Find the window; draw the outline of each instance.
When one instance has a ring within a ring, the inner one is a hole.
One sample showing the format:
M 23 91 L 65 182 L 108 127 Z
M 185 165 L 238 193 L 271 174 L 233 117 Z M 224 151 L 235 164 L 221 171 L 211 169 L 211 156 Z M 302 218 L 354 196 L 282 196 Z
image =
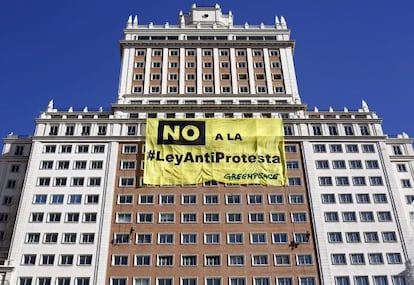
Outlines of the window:
M 76 282 L 75 284 L 78 285 L 90 285 L 90 281 L 89 277 L 77 277 L 75 278 Z
M 346 234 L 346 238 L 347 242 L 352 243 L 356 242 L 360 242 L 361 241 L 359 232 L 347 232 Z
M 307 220 L 306 213 L 299 212 L 301 213 L 292 213 L 291 215 L 292 223 L 299 223 L 306 222 Z
M 65 233 L 64 232 L 63 237 L 62 243 L 75 243 L 76 241 L 77 234 L 75 233 Z
M 86 163 L 88 162 L 84 161 L 75 161 L 74 164 L 74 169 L 86 169 Z
M 343 239 L 342 241 L 342 233 L 340 232 L 328 232 L 328 239 L 329 243 L 342 243 Z
M 137 147 L 138 149 L 137 145 L 124 145 L 123 148 L 123 153 L 137 153 Z
M 365 212 L 360 212 L 360 218 L 361 222 L 374 222 L 374 217 L 373 213 L 368 211 L 363 211 Z
M 322 129 L 321 125 L 312 125 L 313 135 L 317 136 L 321 136 L 322 134 Z
M 43 221 L 44 213 L 34 212 L 35 213 L 31 213 L 30 220 L 30 222 L 41 222 Z
M 343 204 L 348 204 L 353 203 L 352 194 L 339 194 L 339 202 Z
M 206 278 L 205 283 L 205 285 L 221 285 L 221 279 L 219 278 Z
M 150 266 L 151 264 L 151 256 L 149 255 L 135 255 L 135 261 L 134 265 L 137 266 Z
M 392 145 L 394 155 L 401 155 L 403 154 L 401 148 L 402 147 L 398 145 L 394 145 L 393 147 Z
M 349 184 L 349 178 L 347 177 L 335 177 L 337 187 L 338 186 L 348 186 Z
M 293 281 L 291 277 L 278 277 L 277 280 L 277 285 L 293 285 Z
M 298 254 L 297 257 L 297 265 L 309 265 L 313 264 L 312 257 L 312 255 L 308 254 Z
M 355 254 L 350 254 L 350 261 L 352 265 L 361 265 L 365 264 L 364 254 L 360 253 L 353 253 Z
M 349 168 L 354 169 L 362 169 L 362 162 L 359 160 L 352 160 L 348 161 L 349 164 Z M 365 177 L 364 180 L 365 182 Z M 355 182 L 354 183 L 355 185 Z
M 48 216 L 48 222 L 60 222 L 61 217 L 61 213 L 49 213 Z
M 140 195 L 139 198 L 139 204 L 152 204 L 154 203 L 154 199 L 153 195 Z
M 358 177 L 352 177 L 354 187 L 355 186 L 362 186 L 366 185 L 365 177 L 361 176 L 356 176 Z
M 86 199 L 85 203 L 88 204 L 98 204 L 99 200 L 99 195 L 94 194 L 90 194 L 86 196 Z
M 116 223 L 131 223 L 132 221 L 132 214 L 130 213 L 116 213 Z
M 89 186 L 100 186 L 101 182 L 101 178 L 99 177 L 90 177 L 88 183 Z
M 340 277 L 335 277 L 335 285 L 351 285 L 350 280 L 348 276 L 338 276 Z
M 219 255 L 206 255 L 205 258 L 205 266 L 220 266 L 221 264 L 221 256 Z
M 181 243 L 184 244 L 196 244 L 197 242 L 197 234 L 187 233 L 181 235 Z
M 342 151 L 342 145 L 338 144 L 331 144 L 330 147 L 330 152 L 335 153 L 341 153 Z
M 358 145 L 354 144 L 347 144 L 346 147 L 346 151 L 349 153 L 357 153 L 359 152 Z
M 253 255 L 252 258 L 252 265 L 255 266 L 260 266 L 267 265 L 269 264 L 268 257 L 267 255 Z
M 285 152 L 290 153 L 295 153 L 297 152 L 297 148 L 296 145 L 285 145 Z M 314 148 L 315 150 L 315 145 Z
M 240 204 L 241 202 L 241 196 L 237 194 L 229 194 L 226 196 L 226 200 L 227 204 Z
M 36 284 L 41 285 L 51 285 L 51 278 L 49 277 L 39 277 L 38 279 L 38 283 Z
M 219 213 L 204 213 L 204 222 L 207 223 L 218 223 L 220 222 L 220 218 Z
M 158 239 L 158 243 L 161 244 L 173 244 L 174 242 L 174 234 L 159 234 Z
M 354 134 L 353 126 L 351 125 L 344 125 L 344 127 L 345 135 L 349 136 L 353 136 Z
M 62 265 L 72 265 L 73 263 L 73 255 L 61 255 L 59 260 L 59 264 Z
M 285 223 L 286 221 L 286 213 L 282 212 L 274 212 L 270 214 L 271 222 L 274 223 Z
M 283 204 L 284 202 L 283 195 L 281 194 L 269 194 L 268 199 L 269 197 L 269 204 Z
M 324 214 L 325 218 L 325 222 L 338 222 L 339 220 L 338 213 L 336 212 L 325 212 Z
M 392 276 L 392 281 L 393 283 L 391 284 L 396 285 L 407 285 L 406 280 L 404 276 Z
M 370 144 L 363 144 L 362 147 L 362 151 L 366 153 L 373 153 L 375 152 L 375 148 L 374 145 Z
M 289 265 L 291 264 L 290 255 L 288 254 L 276 254 L 274 257 L 274 261 L 276 266 L 285 265 Z
M 328 127 L 329 135 L 333 136 L 337 136 L 338 134 L 338 130 L 336 125 L 328 125 Z
M 40 237 L 40 233 L 28 233 L 26 234 L 26 238 L 25 242 L 27 243 L 31 243 L 36 244 L 34 243 L 39 243 Z
M 301 194 L 293 194 L 289 195 L 289 198 L 290 204 L 303 204 L 304 202 L 304 196 Z
M 269 278 L 265 277 L 256 277 L 253 279 L 254 283 L 252 284 L 257 285 L 270 285 L 270 281 Z
M 387 211 L 379 211 L 381 212 L 377 212 L 378 220 L 380 222 L 390 222 L 392 221 L 391 212 Z
M 130 234 L 128 233 L 115 233 L 114 236 L 114 244 L 129 244 L 130 242 Z
M 228 262 L 229 266 L 240 266 L 245 264 L 245 259 L 243 255 L 229 255 L 229 257 Z
M 364 232 L 364 234 L 365 242 L 374 243 L 380 242 L 379 241 L 379 240 L 377 232 Z
M 308 243 L 310 238 L 310 233 L 308 232 L 304 233 L 294 233 L 294 241 L 297 243 Z
M 66 186 L 67 178 L 65 177 L 59 177 L 55 178 L 55 184 L 53 185 L 58 186 Z
M 127 285 L 127 279 L 125 278 L 111 278 L 111 285 Z
M 53 161 L 41 161 L 40 169 L 52 169 L 53 167 Z
M 133 202 L 133 195 L 131 194 L 132 195 L 124 194 L 119 194 L 118 197 L 118 204 L 132 204 Z
M 290 169 L 299 169 L 299 162 L 297 161 L 287 161 L 286 164 L 287 168 Z
M 36 204 L 46 204 L 47 199 L 47 195 L 45 194 L 36 194 L 38 195 L 34 195 L 34 199 L 33 203 Z
M 355 285 L 367 285 L 371 284 L 369 282 L 368 276 L 356 276 L 354 277 Z
M 301 178 L 299 177 L 288 177 L 288 182 L 289 186 L 297 186 L 301 185 Z
M 334 169 L 346 169 L 346 165 L 344 160 L 333 160 L 332 163 Z
M 228 236 L 228 244 L 242 244 L 243 242 L 243 233 L 229 233 Z
M 251 243 L 254 244 L 263 244 L 267 242 L 266 239 L 266 234 L 264 233 L 252 233 L 251 236 Z
M 342 214 L 343 218 L 343 221 L 346 222 L 356 222 L 356 213 L 354 212 L 343 212 Z
M 409 179 L 402 179 L 401 182 L 402 188 L 412 188 L 412 187 L 411 183 Z
M 400 172 L 407 172 L 407 168 L 405 164 L 403 164 L 399 163 L 398 165 L 397 163 L 397 171 Z
M 96 222 L 97 218 L 97 213 L 84 213 L 83 216 L 83 222 Z
M 197 256 L 195 255 L 182 255 L 181 258 L 181 266 L 197 266 Z
M 80 194 L 71 194 L 70 196 L 69 194 L 68 204 L 80 204 L 82 200 L 82 195 Z M 62 198 L 63 200 L 63 197 Z
M 113 255 L 112 258 L 112 265 L 115 266 L 127 266 L 129 261 L 129 256 L 127 255 Z
M 379 167 L 378 161 L 376 160 L 366 160 L 365 162 L 367 170 L 368 169 L 378 169 Z
M 157 265 L 160 266 L 172 266 L 173 264 L 173 260 L 174 260 L 172 255 L 158 255 L 157 258 Z
M 316 163 L 316 168 L 319 169 L 329 169 L 329 164 L 328 160 L 318 160 L 314 163 Z
M 205 234 L 205 238 L 204 240 L 205 244 L 219 244 L 220 242 L 220 234 L 216 233 L 207 233 L 209 234 Z
M 218 195 L 213 194 L 215 195 L 206 194 L 204 197 L 204 203 L 207 204 L 218 204 L 219 202 Z
M 71 278 L 69 277 L 57 277 L 57 285 L 70 285 Z
M 138 213 L 138 222 L 141 223 L 152 223 L 153 221 L 153 214 L 151 213 Z
M 66 213 L 66 222 L 79 222 L 79 213 Z
M 242 214 L 240 213 L 227 213 L 227 222 L 230 223 L 238 223 L 242 222 Z
M 293 126 L 285 125 L 284 128 L 284 135 L 287 136 L 292 136 L 294 134 L 293 130 Z
M 260 194 L 254 194 L 256 195 L 251 194 L 249 195 L 248 196 L 248 200 L 249 204 L 262 204 L 263 202 L 263 196 Z
M 374 285 L 388 285 L 388 281 L 387 276 L 375 276 L 373 277 L 374 281 Z
M 387 260 L 389 264 L 398 264 L 402 263 L 401 254 L 399 253 L 387 253 Z
M 196 223 L 197 221 L 197 214 L 195 213 L 182 213 L 182 217 L 181 219 L 182 223 Z
M 264 213 L 249 213 L 249 222 L 254 223 L 263 223 L 264 221 Z
M 151 244 L 152 242 L 152 235 L 150 234 L 145 234 L 139 233 L 141 234 L 137 234 L 136 239 L 136 243 L 139 244 Z
M 372 253 L 368 254 L 369 263 L 373 265 L 383 264 L 384 263 L 382 254 L 380 253 Z
M 373 186 L 383 185 L 382 177 L 370 177 L 369 180 L 370 180 L 370 184 Z
M 161 195 L 160 198 L 160 204 L 164 205 L 173 204 L 175 203 L 175 196 L 173 195 Z
M 366 193 L 362 194 L 356 194 L 356 197 L 357 203 L 366 204 L 366 203 L 370 203 L 370 199 L 369 194 L 365 194 Z
M 321 197 L 322 203 L 327 204 L 332 204 L 336 203 L 335 195 L 333 194 L 321 194 Z
M 332 183 L 332 178 L 330 177 L 318 177 L 320 187 L 321 186 L 330 186 L 334 183 Z
M 83 186 L 84 184 L 84 178 L 82 177 L 73 177 L 72 180 L 71 186 Z
M 387 200 L 387 195 L 385 193 L 381 193 L 379 194 L 373 194 L 373 197 L 374 203 L 385 203 L 389 202 Z
M 78 260 L 78 265 L 91 265 L 92 263 L 92 255 L 79 255 Z
M 384 242 L 396 242 L 397 240 L 396 233 L 394 232 L 382 232 L 383 243 Z
M 135 185 L 135 177 L 120 177 L 120 186 L 123 187 L 134 187 Z
M 335 265 L 346 265 L 346 259 L 345 254 L 341 254 L 343 253 L 339 254 L 332 254 L 331 256 L 332 264 Z

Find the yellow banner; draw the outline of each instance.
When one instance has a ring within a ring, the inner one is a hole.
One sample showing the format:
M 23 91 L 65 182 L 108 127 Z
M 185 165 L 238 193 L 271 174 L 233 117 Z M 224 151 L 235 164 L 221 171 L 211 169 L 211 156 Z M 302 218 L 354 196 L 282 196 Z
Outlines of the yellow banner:
M 213 180 L 224 183 L 237 184 L 287 185 L 286 163 L 284 149 L 283 126 L 281 119 L 256 119 L 252 118 L 246 119 L 212 119 L 147 119 L 146 132 L 146 149 L 144 175 L 144 183 L 151 185 L 169 185 L 196 184 Z

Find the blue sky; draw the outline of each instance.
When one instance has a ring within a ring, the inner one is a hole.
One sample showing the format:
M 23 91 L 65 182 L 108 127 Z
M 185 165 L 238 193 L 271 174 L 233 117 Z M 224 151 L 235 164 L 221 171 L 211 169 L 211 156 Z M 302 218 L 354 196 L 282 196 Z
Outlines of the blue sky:
M 414 78 L 414 0 L 387 1 L 383 0 L 290 0 L 286 1 L 268 0 L 243 1 L 237 0 L 209 1 L 205 0 L 153 1 L 124 0 L 120 1 L 104 0 L 75 0 L 67 1 L 45 0 L 32 1 L 12 0 L 0 0 L 0 95 L 3 102 L 0 106 L 0 136 L 5 137 L 10 132 L 20 135 L 33 135 L 35 125 L 34 121 L 52 98 L 58 110 L 66 110 L 72 105 L 76 111 L 86 106 L 91 110 L 96 110 L 101 106 L 106 110 L 116 100 L 120 60 L 119 43 L 128 15 L 138 15 L 140 24 L 153 24 L 176 23 L 178 11 L 189 12 L 192 3 L 202 6 L 210 6 L 218 2 L 226 14 L 230 9 L 235 16 L 235 24 L 261 24 L 273 24 L 275 15 L 284 15 L 292 32 L 291 37 L 296 40 L 295 63 L 299 89 L 302 100 L 311 110 L 316 106 L 321 110 L 326 110 L 331 106 L 337 111 L 345 106 L 352 110 L 359 109 L 363 98 L 371 109 L 384 119 L 384 133 L 394 136 L 404 131 L 414 137 L 413 113 L 414 95 L 412 89 Z

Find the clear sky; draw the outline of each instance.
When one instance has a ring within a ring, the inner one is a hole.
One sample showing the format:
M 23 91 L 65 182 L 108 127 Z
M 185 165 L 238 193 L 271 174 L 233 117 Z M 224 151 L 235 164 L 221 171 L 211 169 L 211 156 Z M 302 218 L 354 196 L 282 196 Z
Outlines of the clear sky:
M 366 100 L 370 108 L 383 118 L 385 133 L 394 136 L 404 131 L 414 137 L 414 97 L 412 85 L 414 81 L 414 0 L 257 0 L 253 1 L 235 0 L 210 1 L 206 0 L 154 0 L 150 1 L 136 0 L 73 0 L 67 1 L 45 0 L 0 0 L 0 94 L 2 101 L 0 108 L 0 134 L 3 138 L 10 132 L 20 135 L 29 135 L 34 133 L 34 121 L 52 98 L 58 110 L 66 110 L 72 106 L 76 110 L 82 110 L 85 105 L 91 110 L 96 110 L 101 106 L 108 111 L 116 100 L 120 62 L 119 42 L 129 14 L 138 15 L 140 24 L 162 24 L 166 22 L 176 24 L 179 10 L 188 13 L 193 2 L 200 6 L 211 6 L 218 2 L 225 13 L 233 11 L 235 24 L 274 24 L 274 15 L 285 17 L 296 45 L 294 57 L 300 96 L 309 109 L 327 110 L 331 106 L 336 110 L 342 110 L 345 105 L 350 111 L 360 108 L 362 99 Z

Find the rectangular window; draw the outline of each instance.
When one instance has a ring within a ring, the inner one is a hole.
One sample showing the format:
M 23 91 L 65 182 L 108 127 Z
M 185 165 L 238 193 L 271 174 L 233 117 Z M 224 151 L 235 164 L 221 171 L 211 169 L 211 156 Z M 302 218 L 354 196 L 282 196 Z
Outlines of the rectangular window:
M 196 244 L 197 242 L 197 234 L 189 233 L 183 233 L 181 236 L 181 243 L 184 244 Z
M 358 145 L 356 144 L 347 144 L 346 147 L 346 151 L 349 153 L 358 153 L 359 151 Z
M 308 254 L 299 254 L 296 256 L 297 260 L 297 265 L 311 265 L 313 264 L 312 255 Z
M 368 255 L 369 263 L 373 265 L 385 264 L 384 263 L 384 262 L 383 258 L 382 253 L 371 253 L 369 254 Z
M 361 240 L 359 232 L 347 232 L 346 235 L 346 239 L 348 243 L 362 242 L 361 241 Z
M 228 238 L 227 242 L 229 243 L 227 244 L 243 244 L 243 233 L 229 233 L 227 238 Z
M 269 194 L 268 198 L 269 202 L 269 204 L 284 204 L 284 201 L 283 194 Z
M 150 266 L 151 264 L 151 255 L 135 255 L 135 261 L 134 265 L 137 266 Z
M 204 243 L 207 244 L 219 244 L 220 242 L 220 234 L 218 233 L 207 233 L 209 234 L 205 234 L 204 239 Z
M 220 266 L 221 264 L 221 256 L 219 255 L 206 255 L 205 258 L 205 266 Z
M 263 244 L 267 242 L 266 239 L 266 234 L 264 233 L 252 233 L 250 237 L 251 243 L 254 244 Z
M 329 232 L 328 235 L 328 242 L 331 243 L 342 243 L 343 241 L 342 237 L 342 233 L 340 232 Z
M 365 261 L 364 254 L 360 253 L 353 253 L 355 254 L 350 254 L 350 261 L 352 265 L 361 265 L 365 264 Z
M 252 265 L 255 266 L 264 266 L 269 264 L 268 257 L 267 255 L 253 255 L 252 258 Z
M 329 164 L 328 160 L 317 160 L 316 162 L 315 160 L 316 166 L 316 168 L 319 169 L 329 169 Z
M 331 260 L 333 265 L 346 265 L 346 258 L 345 254 L 332 254 L 331 256 Z
M 333 160 L 332 163 L 334 169 L 346 169 L 346 165 L 344 160 Z
M 282 212 L 272 212 L 270 215 L 271 218 L 271 222 L 274 223 L 285 223 L 286 221 L 286 213 Z
M 145 234 L 139 233 L 141 234 L 137 234 L 136 239 L 136 243 L 139 244 L 151 244 L 152 242 L 152 234 Z

